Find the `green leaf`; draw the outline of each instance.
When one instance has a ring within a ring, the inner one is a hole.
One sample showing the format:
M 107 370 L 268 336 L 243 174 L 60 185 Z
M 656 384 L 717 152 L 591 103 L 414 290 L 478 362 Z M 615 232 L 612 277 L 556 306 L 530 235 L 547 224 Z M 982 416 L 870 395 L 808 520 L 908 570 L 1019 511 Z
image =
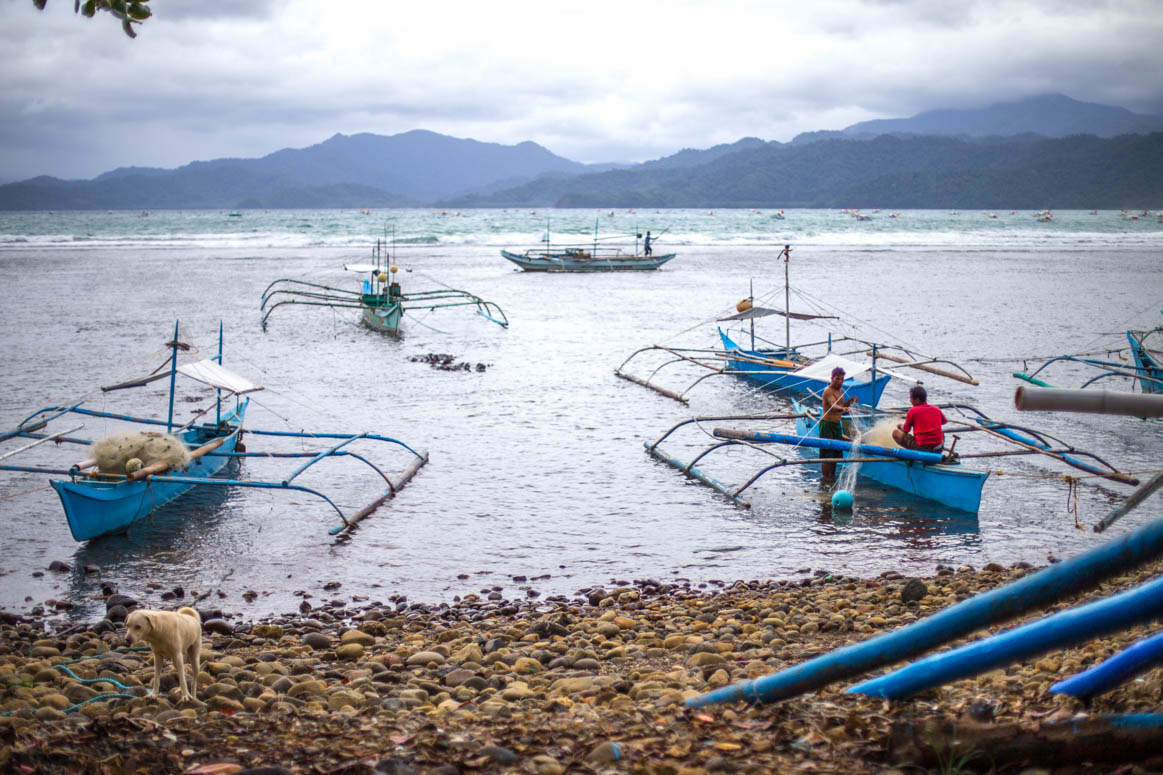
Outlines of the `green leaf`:
M 139 2 L 132 2 L 128 7 L 128 14 L 131 19 L 141 21 L 149 18 L 152 13 L 150 9 Z
M 135 38 L 137 36 L 132 27 L 133 23 L 128 19 L 124 19 L 122 22 L 122 27 L 125 33 L 131 38 Z
M 88 18 L 92 18 L 96 12 L 96 4 L 95 0 L 85 0 L 84 4 L 81 7 L 81 11 L 82 15 Z

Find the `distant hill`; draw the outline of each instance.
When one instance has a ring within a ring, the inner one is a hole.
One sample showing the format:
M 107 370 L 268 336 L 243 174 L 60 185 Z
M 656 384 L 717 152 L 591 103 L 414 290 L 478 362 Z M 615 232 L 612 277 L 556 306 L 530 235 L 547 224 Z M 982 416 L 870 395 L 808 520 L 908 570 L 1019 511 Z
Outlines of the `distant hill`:
M 657 169 L 645 164 L 633 169 L 559 179 L 542 179 L 487 196 L 464 197 L 451 203 L 460 206 L 752 208 L 822 207 L 899 208 L 1115 208 L 1156 207 L 1163 202 L 1163 132 L 1149 135 L 1126 135 L 1111 139 L 1083 136 L 1053 139 L 1024 136 L 1008 140 L 996 138 L 978 141 L 942 136 L 879 137 L 871 140 L 833 139 L 804 144 L 770 143 L 727 154 L 696 167 Z
M 90 181 L 66 181 L 43 177 L 0 186 L 0 209 L 114 209 L 272 207 L 375 207 L 416 205 L 440 198 L 495 188 L 500 180 L 511 186 L 543 174 L 579 174 L 592 168 L 556 155 L 529 140 L 512 146 L 449 137 L 421 129 L 392 136 L 368 134 L 336 135 L 322 143 L 302 149 L 284 149 L 258 159 L 221 159 L 195 162 L 174 170 L 128 167 L 108 172 Z
M 705 149 L 687 148 L 664 158 L 633 165 L 585 165 L 561 157 L 532 142 L 504 145 L 450 137 L 421 129 L 387 137 L 373 134 L 337 135 L 308 148 L 280 150 L 257 159 L 228 158 L 195 162 L 173 170 L 128 166 L 84 182 L 42 177 L 0 185 L 0 210 L 393 207 L 438 205 L 462 207 L 737 207 L 1030 208 L 1051 207 L 1154 208 L 1163 206 L 1163 118 L 1051 95 L 974 110 L 940 110 L 902 119 L 858 123 L 842 131 L 807 132 L 786 145 L 751 137 Z
M 960 135 L 969 137 L 1008 136 L 1031 133 L 1049 137 L 1064 137 L 1081 134 L 1089 134 L 1101 137 L 1113 137 L 1124 134 L 1140 134 L 1163 131 L 1163 115 L 1147 115 L 1134 113 L 1124 108 L 1081 102 L 1060 94 L 1050 94 L 1012 102 L 997 103 L 981 109 L 958 110 L 950 109 L 927 111 L 908 118 L 865 121 L 849 126 L 841 134 L 848 137 L 868 137 L 886 134 L 921 134 Z

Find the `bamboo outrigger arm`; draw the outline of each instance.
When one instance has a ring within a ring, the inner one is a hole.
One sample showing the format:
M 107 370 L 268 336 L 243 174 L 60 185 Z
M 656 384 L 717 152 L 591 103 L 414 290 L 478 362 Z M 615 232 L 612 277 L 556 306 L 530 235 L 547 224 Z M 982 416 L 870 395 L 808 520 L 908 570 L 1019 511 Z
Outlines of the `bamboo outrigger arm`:
M 660 345 L 652 345 L 640 349 L 631 354 L 615 371 L 616 376 L 622 378 L 653 390 L 667 397 L 685 404 L 689 403 L 689 399 L 686 394 L 696 385 L 709 375 L 705 375 L 693 383 L 683 392 L 679 393 L 656 384 L 652 380 L 664 367 L 681 362 L 688 362 L 710 370 L 715 374 L 727 373 L 725 369 L 705 362 L 685 353 L 706 353 L 713 354 L 719 351 L 696 349 L 685 349 L 681 350 Z M 675 357 L 664 362 L 655 368 L 647 378 L 639 377 L 624 370 L 628 363 L 641 353 L 651 351 L 661 351 L 669 353 Z
M 911 359 L 884 352 L 882 348 L 892 347 L 888 345 L 878 345 L 875 355 L 872 350 L 866 351 L 866 355 L 885 359 L 904 366 L 975 386 L 981 384 L 971 374 L 957 363 L 943 359 L 931 358 Z M 934 367 L 929 364 L 944 364 L 956 368 L 960 373 Z
M 994 421 L 974 406 L 960 404 L 941 405 L 945 408 L 965 410 L 974 413 L 976 425 L 968 424 L 962 430 L 967 432 L 972 431 L 982 431 L 1037 454 L 1044 455 L 1091 474 L 1136 487 L 1141 483 L 1138 478 L 1121 472 L 1097 454 L 1078 449 L 1067 443 L 1049 434 L 1013 424 Z M 1081 456 L 1091 459 L 1104 468 L 1077 460 L 1074 456 Z M 1050 441 L 1057 443 L 1062 448 L 1054 449 Z

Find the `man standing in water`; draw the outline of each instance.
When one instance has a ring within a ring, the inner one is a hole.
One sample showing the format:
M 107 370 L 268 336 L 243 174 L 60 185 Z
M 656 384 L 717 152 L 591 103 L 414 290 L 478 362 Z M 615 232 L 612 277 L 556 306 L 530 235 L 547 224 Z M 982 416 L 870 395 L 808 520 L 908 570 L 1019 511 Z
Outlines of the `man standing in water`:
M 927 404 L 927 394 L 924 387 L 919 384 L 910 389 L 910 401 L 912 406 L 906 415 L 905 422 L 892 432 L 893 438 L 902 448 L 926 452 L 941 453 L 943 446 L 943 434 L 942 425 L 947 421 L 940 408 Z
M 819 437 L 823 439 L 845 440 L 842 421 L 843 415 L 851 405 L 858 400 L 855 396 L 844 400 L 842 387 L 846 373 L 842 367 L 835 367 L 831 373 L 831 380 L 822 397 L 823 409 L 819 426 Z M 834 481 L 836 472 L 836 462 L 821 462 L 821 470 L 823 479 L 828 482 Z M 821 458 L 840 459 L 844 454 L 838 450 L 823 449 L 820 453 Z

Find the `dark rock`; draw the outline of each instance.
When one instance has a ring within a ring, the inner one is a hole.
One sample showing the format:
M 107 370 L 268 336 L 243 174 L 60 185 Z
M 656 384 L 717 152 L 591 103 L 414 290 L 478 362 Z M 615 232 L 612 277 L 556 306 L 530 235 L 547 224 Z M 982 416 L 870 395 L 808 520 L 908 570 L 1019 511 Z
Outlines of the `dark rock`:
M 379 761 L 375 768 L 375 772 L 384 775 L 418 775 L 418 771 L 404 760 L 397 758 L 393 758 Z
M 56 572 L 66 572 L 72 570 L 72 566 L 67 563 L 58 560 L 54 560 L 49 564 L 48 570 Z
M 301 637 L 301 643 L 309 646 L 314 649 L 324 649 L 329 648 L 331 644 L 328 636 L 320 632 L 308 632 Z
M 86 574 L 98 573 L 100 569 L 99 566 L 92 564 L 87 564 L 82 567 L 82 571 Z
M 219 618 L 212 618 L 203 622 L 203 631 L 216 634 L 227 635 L 232 635 L 234 632 L 234 626 L 223 619 Z
M 909 603 L 919 601 L 929 594 L 926 585 L 920 579 L 910 579 L 901 589 L 900 597 L 903 603 Z
M 128 609 L 141 606 L 139 601 L 131 597 L 114 593 L 110 595 L 106 598 L 105 603 L 107 610 L 111 609 L 115 606 L 122 606 Z
M 129 612 L 125 606 L 121 605 L 116 605 L 111 607 L 107 611 L 107 615 L 108 619 L 114 622 L 119 622 L 124 621 L 127 617 Z
M 481 753 L 488 756 L 494 761 L 500 764 L 511 764 L 519 761 L 519 756 L 514 752 L 504 747 L 493 745 L 482 748 Z

